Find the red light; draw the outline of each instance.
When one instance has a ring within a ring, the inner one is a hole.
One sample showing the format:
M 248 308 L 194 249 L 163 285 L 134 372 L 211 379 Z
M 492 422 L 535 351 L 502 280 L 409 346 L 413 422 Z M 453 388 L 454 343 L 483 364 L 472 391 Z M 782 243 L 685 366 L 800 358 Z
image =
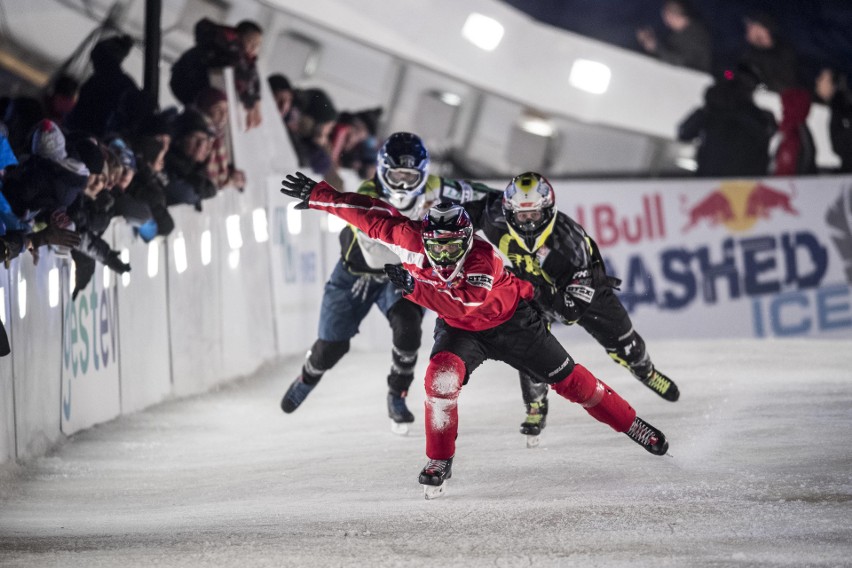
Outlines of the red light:
M 734 75 L 733 71 L 729 70 L 725 70 L 723 75 L 726 80 L 733 80 L 734 76 Z

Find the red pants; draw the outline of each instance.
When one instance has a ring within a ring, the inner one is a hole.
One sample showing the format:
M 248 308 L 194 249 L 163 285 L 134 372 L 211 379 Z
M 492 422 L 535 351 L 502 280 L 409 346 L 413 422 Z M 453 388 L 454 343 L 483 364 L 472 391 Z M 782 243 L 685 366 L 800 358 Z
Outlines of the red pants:
M 456 355 L 447 351 L 441 351 L 432 356 L 425 377 L 426 396 L 425 407 L 426 454 L 429 459 L 448 459 L 454 456 L 458 425 L 458 415 L 457 402 L 466 372 L 464 362 Z M 627 432 L 636 416 L 635 410 L 620 396 L 581 365 L 575 365 L 572 372 L 564 379 L 550 386 L 556 393 L 573 402 L 581 404 L 592 417 L 608 425 L 618 432 Z

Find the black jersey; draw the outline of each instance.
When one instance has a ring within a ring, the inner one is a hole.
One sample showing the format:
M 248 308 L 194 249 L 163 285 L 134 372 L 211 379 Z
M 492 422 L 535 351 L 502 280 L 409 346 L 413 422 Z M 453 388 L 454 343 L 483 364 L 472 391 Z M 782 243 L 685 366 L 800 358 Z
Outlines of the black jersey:
M 483 200 L 465 205 L 474 225 L 482 231 L 486 237 L 512 264 L 511 270 L 519 277 L 534 284 L 538 293 L 536 299 L 551 318 L 572 323 L 581 317 L 592 300 L 597 289 L 609 284 L 598 247 L 581 225 L 562 212 L 557 212 L 556 219 L 542 247 L 531 253 L 510 234 L 503 212 L 500 195 L 490 195 Z

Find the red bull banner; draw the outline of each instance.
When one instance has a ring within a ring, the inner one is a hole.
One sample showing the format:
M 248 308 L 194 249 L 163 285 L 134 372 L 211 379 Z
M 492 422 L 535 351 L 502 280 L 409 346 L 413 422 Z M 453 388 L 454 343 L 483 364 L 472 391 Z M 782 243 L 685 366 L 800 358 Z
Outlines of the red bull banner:
M 665 180 L 641 182 L 555 182 L 558 208 L 581 223 L 598 243 L 611 274 L 621 279 L 620 297 L 643 336 L 663 338 L 801 337 L 852 338 L 852 176 L 826 176 L 806 178 L 772 178 L 757 180 Z

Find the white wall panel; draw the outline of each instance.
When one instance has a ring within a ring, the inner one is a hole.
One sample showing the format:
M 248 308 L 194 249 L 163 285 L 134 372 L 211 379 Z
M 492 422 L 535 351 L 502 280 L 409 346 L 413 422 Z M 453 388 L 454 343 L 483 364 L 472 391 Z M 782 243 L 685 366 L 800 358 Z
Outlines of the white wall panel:
M 177 228 L 167 240 L 167 269 L 170 321 L 170 336 L 172 344 L 174 393 L 179 396 L 201 392 L 225 379 L 222 340 L 222 299 L 218 264 L 229 262 L 221 254 L 222 246 L 219 239 L 224 239 L 224 219 L 213 219 L 208 212 L 197 213 L 190 205 L 169 207 Z M 186 243 L 188 267 L 186 272 L 178 275 L 171 252 L 178 229 L 182 232 Z M 213 255 L 211 263 L 206 266 L 201 266 L 200 255 L 201 245 L 201 234 L 210 229 Z
M 163 248 L 160 241 L 148 245 L 138 237 L 134 237 L 130 228 L 123 223 L 117 223 L 114 244 L 116 250 L 128 249 L 131 269 L 127 276 L 127 286 L 121 276 L 117 286 L 120 351 L 121 413 L 131 413 L 166 399 L 171 391 L 171 364 L 169 343 L 168 306 L 166 279 L 166 254 L 158 254 L 158 268 L 156 276 L 150 277 L 148 273 L 148 263 L 149 247 Z
M 48 248 L 42 248 L 40 263 L 34 267 L 31 255 L 25 253 L 12 261 L 10 272 L 14 290 L 7 322 L 15 339 L 13 363 L 15 406 L 17 423 L 16 430 L 18 457 L 24 459 L 42 454 L 62 437 L 60 431 L 60 369 L 64 351 L 62 343 L 63 304 L 50 308 L 48 301 L 48 273 L 58 263 Z M 25 317 L 20 317 L 19 300 L 22 281 L 26 281 Z
M 14 390 L 13 371 L 14 341 L 11 335 L 11 327 L 8 323 L 11 312 L 10 295 L 11 290 L 9 276 L 9 272 L 5 267 L 4 263 L 0 262 L 0 319 L 3 323 L 13 349 L 12 354 L 0 358 L 0 464 L 15 459 L 15 431 Z

